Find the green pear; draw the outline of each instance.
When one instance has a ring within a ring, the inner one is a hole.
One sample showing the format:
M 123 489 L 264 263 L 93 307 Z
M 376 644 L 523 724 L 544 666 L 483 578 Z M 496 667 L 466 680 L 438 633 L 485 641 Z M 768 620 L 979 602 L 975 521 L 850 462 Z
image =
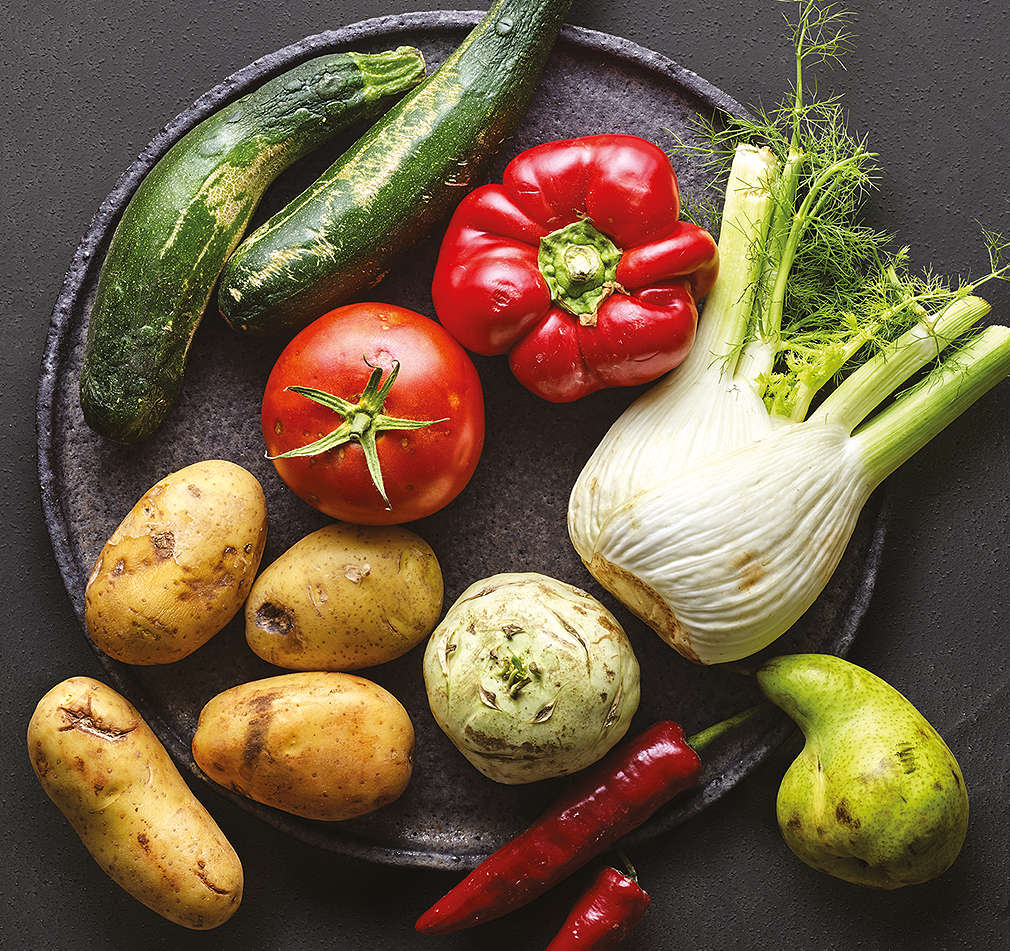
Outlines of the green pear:
M 903 695 L 872 673 L 832 655 L 800 654 L 773 658 L 757 671 L 757 681 L 765 694 L 795 720 L 805 735 L 805 745 L 784 776 L 777 798 L 777 818 L 787 845 L 808 865 L 850 882 L 882 889 L 892 889 L 933 879 L 948 869 L 960 852 L 966 833 L 970 805 L 958 762 L 937 732 Z

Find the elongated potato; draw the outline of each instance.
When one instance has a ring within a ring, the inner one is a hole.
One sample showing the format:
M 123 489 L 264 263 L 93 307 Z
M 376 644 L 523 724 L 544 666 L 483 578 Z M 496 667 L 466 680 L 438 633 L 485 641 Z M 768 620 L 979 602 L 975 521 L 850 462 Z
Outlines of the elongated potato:
M 208 930 L 226 922 L 239 907 L 243 890 L 243 871 L 238 856 L 217 825 L 185 784 L 161 743 L 129 702 L 106 685 L 86 677 L 75 677 L 58 684 L 41 699 L 29 724 L 27 742 L 32 765 L 46 793 L 61 810 L 101 868 L 130 895 L 168 920 L 192 929 Z
M 256 579 L 245 608 L 246 638 L 253 651 L 272 664 L 298 670 L 351 670 L 383 663 L 408 652 L 432 631 L 441 613 L 443 582 L 439 564 L 430 546 L 413 532 L 400 527 L 361 526 L 335 523 L 310 534 L 291 547 Z
M 171 663 L 189 655 L 222 629 L 238 611 L 250 590 L 266 541 L 267 520 L 264 494 L 257 480 L 246 469 L 227 461 L 215 460 L 193 464 L 162 479 L 138 501 L 101 550 L 85 592 L 85 619 L 89 634 L 100 649 L 121 662 L 142 665 Z
M 214 781 L 256 801 L 307 818 L 333 821 L 352 818 L 372 811 L 397 799 L 408 785 L 412 767 L 414 732 L 409 716 L 394 696 L 378 685 L 355 675 L 331 672 L 304 672 L 283 675 L 237 686 L 215 696 L 202 710 L 192 747 L 196 763 Z

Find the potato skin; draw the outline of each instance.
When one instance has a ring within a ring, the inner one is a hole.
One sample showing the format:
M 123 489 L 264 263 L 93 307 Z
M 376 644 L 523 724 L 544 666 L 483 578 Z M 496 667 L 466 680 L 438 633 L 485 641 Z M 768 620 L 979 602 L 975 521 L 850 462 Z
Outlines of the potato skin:
M 352 670 L 384 663 L 407 652 L 423 640 L 435 626 L 442 610 L 443 580 L 438 561 L 430 546 L 413 532 L 399 527 L 361 526 L 335 523 L 304 537 L 269 566 L 255 581 L 245 609 L 246 637 L 251 649 L 268 662 L 294 670 Z
M 162 479 L 139 500 L 106 543 L 97 560 L 85 592 L 85 622 L 91 638 L 102 651 L 120 661 L 140 665 L 166 664 L 187 657 L 222 629 L 238 611 L 250 590 L 266 541 L 267 518 L 264 494 L 256 478 L 242 467 L 219 459 L 193 464 Z
M 213 698 L 202 710 L 193 742 L 193 756 L 200 768 L 216 782 L 250 799 L 306 818 L 333 821 L 360 816 L 398 799 L 410 780 L 415 735 L 408 714 L 392 694 L 376 684 L 358 676 L 333 672 L 303 672 L 277 676 L 231 688 Z
M 191 929 L 213 929 L 228 920 L 241 904 L 244 873 L 238 856 L 215 822 L 187 787 L 161 743 L 129 702 L 106 685 L 86 677 L 75 677 L 58 684 L 41 699 L 29 724 L 27 738 L 30 761 L 46 793 L 61 810 L 101 868 L 130 895 L 170 921 Z

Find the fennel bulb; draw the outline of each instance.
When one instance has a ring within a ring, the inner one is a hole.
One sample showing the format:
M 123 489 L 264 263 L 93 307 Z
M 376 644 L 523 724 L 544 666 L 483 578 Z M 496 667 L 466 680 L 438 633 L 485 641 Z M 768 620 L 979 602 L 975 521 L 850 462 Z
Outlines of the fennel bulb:
M 1010 328 L 990 327 L 929 375 L 925 381 L 852 433 L 852 426 L 861 419 L 858 399 L 827 402 L 807 422 L 787 423 L 763 439 L 710 459 L 631 497 L 609 517 L 598 536 L 588 565 L 594 576 L 683 655 L 703 665 L 738 660 L 760 650 L 788 630 L 816 599 L 836 568 L 868 495 L 883 479 L 990 388 L 1010 374 Z M 962 318 L 988 310 L 978 298 L 965 298 Z
M 791 102 L 775 111 L 706 128 L 709 146 L 695 147 L 716 168 L 729 164 L 719 244 L 720 273 L 704 307 L 695 347 L 683 364 L 632 405 L 613 425 L 579 476 L 570 497 L 568 519 L 572 543 L 593 575 L 686 657 L 705 664 L 747 657 L 785 632 L 813 602 L 836 568 L 863 504 L 877 483 L 1010 371 L 1010 345 L 1005 328 L 989 328 L 965 346 L 962 339 L 990 308 L 972 292 L 987 280 L 1008 278 L 1010 265 L 1002 263 L 1010 242 L 984 231 L 991 268 L 984 278 L 953 288 L 931 273 L 915 278 L 907 272 L 907 249 L 891 251 L 889 236 L 866 228 L 859 219 L 862 197 L 876 175 L 863 142 L 847 135 L 838 101 L 804 102 L 803 60 L 833 58 L 848 37 L 837 27 L 846 14 L 804 2 L 793 38 L 797 77 Z M 957 340 L 960 349 L 914 389 L 864 423 L 897 389 Z M 820 389 L 847 371 L 845 379 L 810 413 Z M 853 358 L 872 348 L 874 353 L 853 370 Z

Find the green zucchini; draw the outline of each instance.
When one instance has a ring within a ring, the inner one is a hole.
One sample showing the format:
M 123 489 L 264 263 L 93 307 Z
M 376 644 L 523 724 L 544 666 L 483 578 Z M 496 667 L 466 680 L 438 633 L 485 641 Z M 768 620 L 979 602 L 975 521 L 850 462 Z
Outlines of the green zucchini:
M 497 0 L 479 25 L 437 71 L 386 114 L 312 186 L 243 241 L 224 269 L 217 296 L 221 313 L 234 329 L 249 332 L 294 332 L 319 315 L 381 279 L 397 254 L 419 239 L 455 205 L 522 116 L 572 0 Z
M 421 52 L 407 47 L 373 55 L 342 53 L 315 58 L 287 72 L 207 118 L 179 140 L 142 180 L 117 226 L 101 271 L 90 319 L 80 385 L 80 400 L 86 421 L 94 430 L 116 441 L 130 443 L 147 436 L 159 426 L 179 395 L 189 346 L 225 261 L 239 242 L 265 189 L 285 167 L 356 122 L 376 116 L 425 75 Z

